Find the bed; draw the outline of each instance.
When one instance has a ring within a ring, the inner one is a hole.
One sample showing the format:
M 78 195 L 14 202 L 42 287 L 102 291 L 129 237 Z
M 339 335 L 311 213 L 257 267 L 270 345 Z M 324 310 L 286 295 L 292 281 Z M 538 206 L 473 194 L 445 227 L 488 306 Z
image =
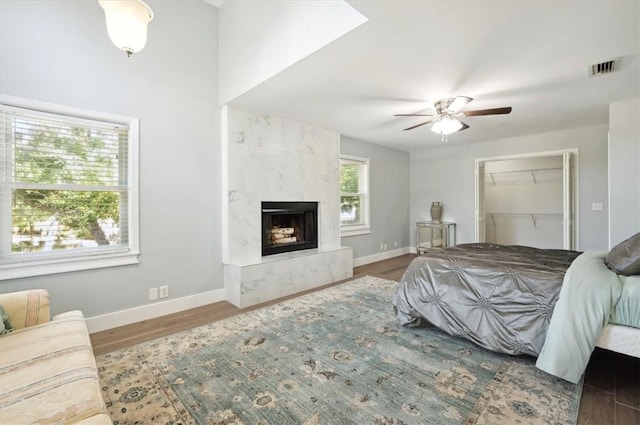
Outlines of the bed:
M 606 264 L 607 252 L 595 251 L 580 252 L 574 251 L 541 249 L 523 246 L 507 246 L 484 243 L 460 244 L 444 250 L 432 250 L 412 261 L 403 276 L 393 300 L 394 310 L 400 323 L 408 326 L 417 325 L 425 321 L 452 335 L 463 337 L 490 350 L 516 355 L 525 354 L 538 357 L 537 367 L 571 382 L 576 382 L 580 379 L 595 345 L 640 358 L 640 308 L 640 276 L 623 276 L 609 269 Z M 634 236 L 640 242 L 640 234 Z M 635 266 L 640 267 L 640 259 Z

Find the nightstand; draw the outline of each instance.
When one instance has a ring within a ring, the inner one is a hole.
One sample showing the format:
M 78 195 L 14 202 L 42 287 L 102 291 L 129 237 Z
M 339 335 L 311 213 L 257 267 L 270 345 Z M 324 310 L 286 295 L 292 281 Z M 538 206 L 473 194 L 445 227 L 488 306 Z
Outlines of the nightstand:
M 429 249 L 443 249 L 456 245 L 456 223 L 452 222 L 443 222 L 437 223 L 429 221 L 416 222 L 416 245 L 417 253 L 421 254 Z

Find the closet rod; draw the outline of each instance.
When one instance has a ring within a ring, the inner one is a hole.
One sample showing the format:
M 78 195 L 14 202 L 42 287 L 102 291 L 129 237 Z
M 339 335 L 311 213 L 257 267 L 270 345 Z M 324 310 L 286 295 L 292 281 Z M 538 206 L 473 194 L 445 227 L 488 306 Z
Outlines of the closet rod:
M 504 215 L 519 215 L 524 216 L 533 214 L 539 216 L 561 216 L 564 214 L 560 213 L 556 213 L 534 212 L 488 212 L 485 214 Z
M 559 170 L 563 170 L 563 168 L 554 167 L 552 168 L 548 168 L 526 169 L 517 170 L 503 171 L 493 171 L 495 172 L 485 171 L 485 173 L 490 175 L 491 180 L 491 185 L 494 186 L 496 185 L 496 180 L 495 182 L 494 174 L 512 173 L 521 173 L 526 172 L 530 173 L 534 184 L 537 184 L 537 180 L 535 174 L 537 172 L 542 171 Z
M 512 173 L 525 172 L 529 172 L 534 171 L 532 172 L 541 171 L 562 170 L 563 170 L 563 167 L 550 167 L 548 168 L 537 168 L 533 169 L 531 168 L 515 170 L 499 171 L 486 171 L 485 169 L 485 173 L 493 174 Z

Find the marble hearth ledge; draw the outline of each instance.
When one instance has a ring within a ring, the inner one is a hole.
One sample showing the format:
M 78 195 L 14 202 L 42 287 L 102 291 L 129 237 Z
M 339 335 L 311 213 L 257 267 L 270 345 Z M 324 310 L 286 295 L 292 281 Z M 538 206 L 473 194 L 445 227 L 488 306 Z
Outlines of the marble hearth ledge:
M 263 257 L 259 263 L 241 265 L 233 264 L 224 264 L 225 289 L 227 301 L 241 308 L 261 303 L 352 277 L 353 273 L 353 258 L 352 247 L 339 247 L 334 249 L 315 249 L 275 255 Z

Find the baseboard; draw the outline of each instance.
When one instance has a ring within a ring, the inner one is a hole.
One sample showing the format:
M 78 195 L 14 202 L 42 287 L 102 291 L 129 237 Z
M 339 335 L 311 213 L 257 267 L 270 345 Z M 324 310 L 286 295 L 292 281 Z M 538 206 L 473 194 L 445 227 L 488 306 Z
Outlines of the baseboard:
M 226 300 L 225 288 L 184 297 L 154 303 L 147 305 L 86 318 L 86 323 L 90 334 L 130 324 L 151 319 L 205 305 Z M 410 247 L 404 247 L 367 256 L 353 259 L 353 267 L 359 266 L 403 255 L 411 252 Z
M 385 251 L 371 255 L 363 257 L 355 258 L 353 260 L 353 267 L 357 267 L 375 262 L 384 260 L 410 253 L 410 247 L 404 247 L 389 251 Z
M 151 319 L 205 305 L 226 300 L 224 288 L 188 296 L 154 303 L 147 305 L 86 318 L 86 323 L 90 334 L 142 321 Z

